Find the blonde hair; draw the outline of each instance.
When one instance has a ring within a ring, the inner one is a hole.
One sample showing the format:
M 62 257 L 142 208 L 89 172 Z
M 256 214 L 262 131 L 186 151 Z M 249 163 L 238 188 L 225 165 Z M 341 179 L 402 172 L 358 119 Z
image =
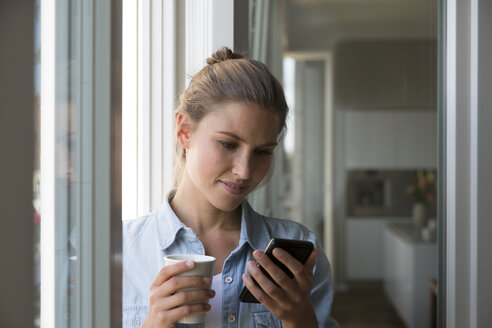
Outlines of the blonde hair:
M 230 102 L 239 102 L 256 105 L 261 108 L 275 112 L 280 120 L 279 133 L 285 129 L 288 108 L 282 87 L 278 80 L 273 76 L 265 64 L 256 60 L 247 58 L 225 47 L 213 53 L 211 58 L 207 58 L 207 65 L 198 72 L 192 79 L 188 87 L 180 96 L 179 104 L 174 113 L 175 121 L 179 113 L 187 113 L 193 122 L 197 123 L 218 105 Z M 178 142 L 175 133 L 175 159 L 174 181 L 175 187 L 179 184 L 183 172 L 186 159 L 186 151 Z

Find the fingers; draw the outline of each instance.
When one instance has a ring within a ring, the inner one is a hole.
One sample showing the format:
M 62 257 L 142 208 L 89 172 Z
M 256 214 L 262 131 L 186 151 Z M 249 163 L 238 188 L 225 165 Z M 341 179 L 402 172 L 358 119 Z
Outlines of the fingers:
M 292 279 L 267 256 L 261 250 L 257 250 L 252 254 L 258 262 L 272 278 L 278 286 L 273 283 L 265 275 L 261 274 L 260 270 L 251 266 L 250 272 L 264 290 L 273 298 L 280 302 L 285 301 L 285 295 L 281 293 L 282 288 L 288 294 L 297 298 L 296 295 L 299 295 L 299 289 L 310 291 L 312 283 L 313 276 L 312 272 L 315 264 L 318 253 L 318 249 L 314 248 L 305 263 L 301 264 L 298 260 L 285 251 L 280 248 L 273 249 L 273 255 L 293 273 L 295 279 Z
M 295 282 L 262 251 L 257 250 L 253 252 L 253 255 L 258 262 L 263 268 L 281 288 L 286 290 L 288 292 L 295 289 Z M 285 296 L 274 288 L 275 287 L 279 288 L 266 277 L 262 277 L 258 276 L 259 282 L 263 280 L 270 287 L 270 291 L 280 295 L 277 296 L 282 300 Z M 271 297 L 277 298 L 276 295 L 272 295 L 268 293 Z M 257 276 L 250 270 L 256 280 Z M 250 268 L 248 264 L 248 269 Z
M 210 304 L 202 303 L 198 303 L 196 304 L 192 304 L 181 306 L 170 311 L 168 313 L 171 317 L 175 317 L 176 319 L 172 321 L 176 321 L 186 316 L 197 313 L 203 313 L 209 311 L 211 307 Z
M 319 251 L 318 248 L 314 247 L 310 255 L 306 261 L 304 265 L 306 270 L 309 272 L 313 272 L 314 267 L 316 263 L 317 256 Z
M 187 303 L 205 303 L 211 298 L 215 297 L 215 291 L 211 290 L 205 290 L 180 291 L 169 297 L 161 300 L 165 300 L 162 303 L 163 308 L 170 309 L 183 305 Z
M 183 261 L 165 266 L 159 271 L 150 287 L 149 310 L 148 322 L 153 326 L 161 326 L 166 327 L 172 325 L 178 320 L 183 317 L 192 314 L 206 312 L 210 310 L 210 305 L 207 303 L 209 299 L 215 296 L 215 292 L 209 289 L 211 282 L 210 277 L 180 275 L 184 273 L 194 274 L 190 272 L 195 266 L 195 261 Z
M 260 303 L 264 304 L 273 314 L 279 307 L 290 309 L 292 304 L 300 299 L 298 288 L 296 289 L 295 284 L 292 279 L 291 279 L 278 268 L 280 271 L 285 277 L 282 281 L 285 285 L 278 285 L 272 281 L 269 277 L 262 272 L 252 260 L 247 265 L 249 271 L 259 285 L 254 284 L 250 287 L 255 290 L 250 290 Z M 285 286 L 289 283 L 289 287 Z
M 159 286 L 173 276 L 189 271 L 195 267 L 195 262 L 191 260 L 187 260 L 172 264 L 162 267 L 152 283 L 152 286 Z
M 172 295 L 176 293 L 179 290 L 189 288 L 206 288 L 210 287 L 211 279 L 207 277 L 197 276 L 175 276 L 170 278 L 161 285 L 159 286 L 151 286 L 151 300 Z
M 264 305 L 273 313 L 272 308 L 275 304 L 271 297 L 259 286 L 255 283 L 250 275 L 246 273 L 245 272 L 242 276 L 245 285 L 251 293 L 260 303 Z M 255 270 L 252 268 L 250 272 Z
M 313 270 L 316 260 L 318 253 L 318 249 L 314 248 L 308 258 L 304 264 L 302 264 L 296 259 L 287 252 L 279 248 L 273 249 L 273 255 L 293 273 L 295 279 L 301 286 L 306 287 L 310 286 L 312 281 L 313 274 Z
M 313 278 L 313 271 L 318 253 L 318 249 L 314 248 L 304 264 L 301 263 L 286 251 L 279 248 L 273 249 L 273 256 L 290 270 L 294 276 L 292 280 L 280 267 L 261 251 L 257 250 L 252 253 L 254 257 L 267 273 L 266 275 L 253 261 L 248 262 L 247 266 L 251 275 L 247 274 L 242 275 L 245 285 L 256 298 L 261 303 L 273 314 L 278 318 L 282 320 L 292 320 L 292 314 L 297 312 L 296 310 L 302 307 L 309 308 L 310 304 L 309 296 L 311 291 Z M 256 280 L 257 284 L 253 281 Z
M 180 319 L 186 316 L 197 313 L 203 313 L 209 311 L 211 307 L 208 303 L 197 303 L 195 304 L 189 304 L 170 309 L 167 308 L 166 304 L 160 304 L 152 307 L 148 317 L 152 317 L 151 322 L 156 323 L 161 326 L 167 326 L 167 324 L 171 323 L 173 324 Z

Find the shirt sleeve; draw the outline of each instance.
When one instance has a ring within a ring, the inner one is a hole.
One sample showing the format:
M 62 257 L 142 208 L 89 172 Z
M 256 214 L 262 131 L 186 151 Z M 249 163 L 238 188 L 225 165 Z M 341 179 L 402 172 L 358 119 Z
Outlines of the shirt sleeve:
M 339 328 L 339 324 L 331 316 L 331 311 L 334 295 L 334 291 L 331 279 L 331 268 L 326 255 L 323 250 L 322 246 L 316 241 L 316 246 L 319 250 L 314 272 L 313 286 L 311 294 L 311 301 L 315 310 L 318 322 L 320 328 Z

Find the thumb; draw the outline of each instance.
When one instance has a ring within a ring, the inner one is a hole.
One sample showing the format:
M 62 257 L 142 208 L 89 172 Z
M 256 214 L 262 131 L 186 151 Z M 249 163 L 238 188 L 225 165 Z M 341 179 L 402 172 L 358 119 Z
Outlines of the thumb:
M 317 256 L 319 251 L 318 248 L 314 247 L 312 251 L 305 263 L 304 265 L 305 269 L 312 273 L 313 270 L 316 263 Z

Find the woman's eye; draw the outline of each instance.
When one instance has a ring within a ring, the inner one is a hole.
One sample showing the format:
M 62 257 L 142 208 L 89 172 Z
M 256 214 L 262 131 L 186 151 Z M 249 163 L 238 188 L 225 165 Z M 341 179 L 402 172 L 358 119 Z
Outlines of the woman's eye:
M 218 142 L 226 149 L 232 149 L 236 148 L 236 144 L 234 143 L 222 141 Z
M 273 153 L 273 151 L 267 150 L 257 150 L 257 152 L 256 150 L 257 154 L 262 155 L 272 155 Z

